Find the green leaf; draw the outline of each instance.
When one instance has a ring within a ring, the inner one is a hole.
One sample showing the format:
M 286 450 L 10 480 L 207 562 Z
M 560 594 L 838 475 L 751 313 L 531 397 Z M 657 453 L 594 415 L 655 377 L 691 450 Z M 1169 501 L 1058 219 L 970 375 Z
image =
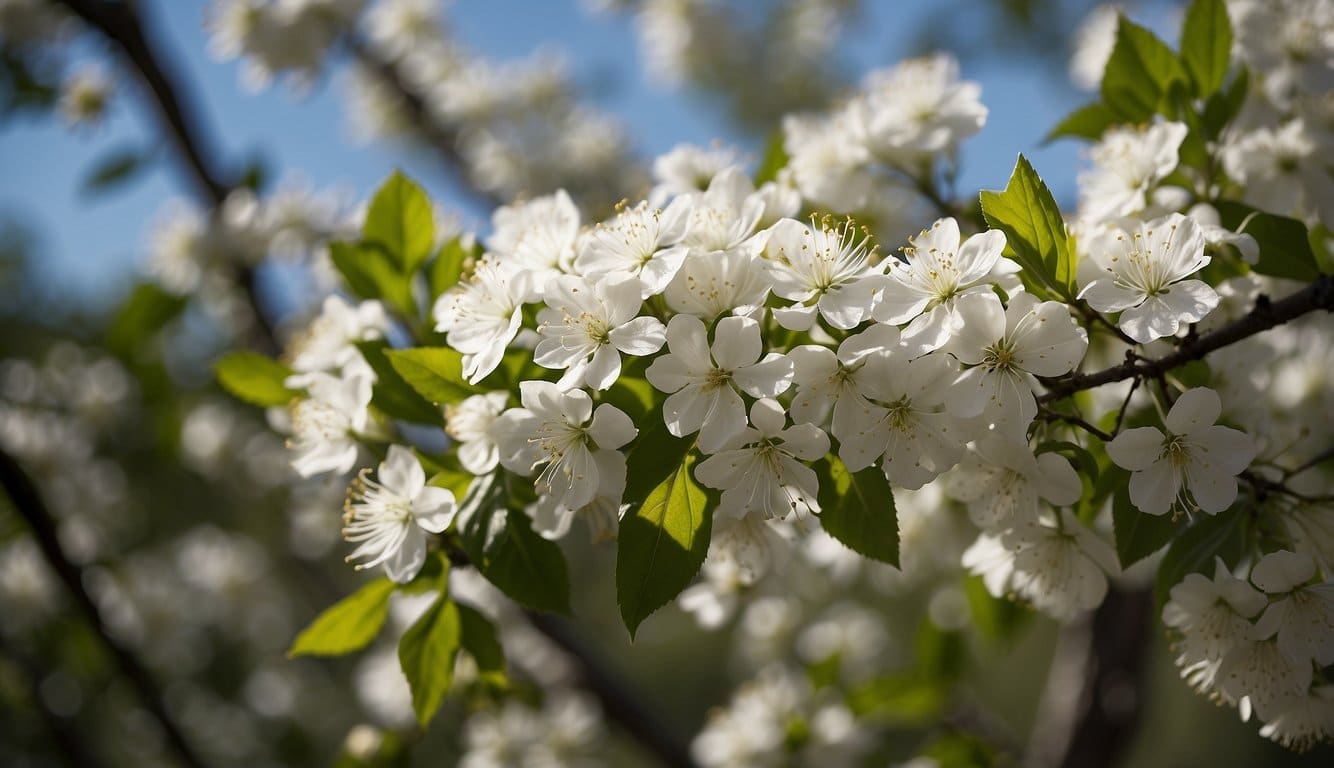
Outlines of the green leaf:
M 1222 558 L 1227 564 L 1234 565 L 1245 550 L 1247 538 L 1247 518 L 1241 504 L 1213 516 L 1203 514 L 1174 540 L 1159 565 L 1155 593 L 1157 606 L 1161 609 L 1167 600 L 1172 587 L 1181 582 L 1189 573 L 1210 571 L 1216 555 Z
M 452 682 L 455 657 L 460 647 L 461 633 L 460 613 L 456 605 L 443 590 L 430 608 L 405 632 L 398 645 L 398 654 L 402 670 L 411 688 L 413 708 L 420 726 L 425 727 L 438 710 Z
M 633 505 L 641 504 L 656 489 L 684 462 L 687 455 L 695 445 L 695 439 L 691 437 L 678 438 L 670 434 L 661 418 L 656 418 L 641 431 L 627 457 L 627 484 L 622 503 Z
M 338 656 L 358 651 L 370 644 L 379 633 L 387 617 L 389 597 L 397 585 L 382 576 L 370 582 L 324 611 L 296 637 L 288 653 L 289 658 L 300 656 Z
M 250 352 L 239 351 L 230 353 L 214 363 L 214 368 L 218 382 L 227 392 L 248 403 L 262 407 L 282 406 L 290 403 L 300 392 L 285 387 L 284 380 L 293 373 L 287 366 L 266 356 Z
M 982 211 L 989 227 L 1000 230 L 1006 235 L 1007 245 L 1025 271 L 1039 278 L 1059 296 L 1071 300 L 1075 294 L 1076 254 L 1060 211 L 1050 191 L 1025 157 L 1021 154 L 1004 191 L 981 191 L 980 196 Z
M 389 348 L 383 340 L 359 341 L 356 345 L 376 375 L 376 382 L 373 386 L 372 405 L 390 417 L 414 423 L 438 425 L 443 425 L 443 411 L 423 397 L 402 378 L 388 357 Z
M 920 673 L 899 673 L 873 679 L 854 688 L 848 695 L 848 705 L 859 718 L 868 717 L 889 725 L 910 728 L 925 727 L 937 723 L 947 700 L 947 689 L 940 681 L 928 678 Z
M 695 482 L 691 474 L 695 461 L 694 454 L 688 454 L 647 496 L 642 504 L 631 508 L 622 519 L 618 539 L 616 577 L 618 602 L 623 620 L 632 638 L 645 618 L 677 596 L 697 574 L 706 556 L 711 536 L 711 515 L 707 507 L 707 495 Z
M 106 334 L 107 346 L 120 357 L 133 357 L 149 340 L 183 312 L 188 304 L 188 299 L 168 292 L 153 283 L 141 283 L 135 287 L 109 324 Z
M 466 261 L 476 258 L 476 243 L 465 249 L 460 237 L 455 237 L 442 246 L 427 270 L 428 285 L 432 302 L 459 282 Z
M 1119 122 L 1117 114 L 1100 101 L 1082 106 L 1063 118 L 1044 140 L 1044 144 L 1063 137 L 1075 137 L 1098 141 L 1105 131 Z
M 480 391 L 465 382 L 462 372 L 461 354 L 448 347 L 422 347 L 399 350 L 386 350 L 385 354 L 391 365 L 404 381 L 426 400 L 440 404 L 454 404 Z
M 831 454 L 821 461 L 817 467 L 820 483 L 818 498 L 821 509 L 819 519 L 824 530 L 847 547 L 867 557 L 897 566 L 899 562 L 899 546 L 898 525 L 892 490 L 884 474 L 879 468 L 872 466 L 855 473 L 850 472 L 838 457 Z
M 411 294 L 411 285 L 409 277 L 400 273 L 389 255 L 378 245 L 341 242 L 330 242 L 330 259 L 353 293 L 362 298 L 382 300 L 410 319 L 416 316 L 416 306 Z
M 773 181 L 781 170 L 787 166 L 790 159 L 785 148 L 785 132 L 780 128 L 772 133 L 766 143 L 765 152 L 756 173 L 754 182 L 757 187 L 769 181 Z
M 472 656 L 479 670 L 485 675 L 494 675 L 504 679 L 505 663 L 503 648 L 499 641 L 496 629 L 489 619 L 477 610 L 469 606 L 456 603 L 460 623 L 462 648 Z
M 515 601 L 535 610 L 565 613 L 570 611 L 570 589 L 567 565 L 559 546 L 533 531 L 529 517 L 524 512 L 503 507 L 504 500 L 498 496 L 501 483 L 491 484 L 492 498 L 481 500 L 478 510 L 461 523 L 460 534 L 465 549 L 484 577 Z
M 419 185 L 396 170 L 376 193 L 369 204 L 363 229 L 363 241 L 381 246 L 401 273 L 410 274 L 429 258 L 434 243 L 434 218 L 430 199 Z
M 1101 88 L 1104 103 L 1125 122 L 1143 122 L 1161 109 L 1172 82 L 1186 80 L 1186 75 L 1175 53 L 1149 30 L 1122 17 L 1118 21 L 1116 41 L 1105 68 Z
M 1187 10 L 1182 29 L 1180 49 L 1182 62 L 1195 87 L 1194 94 L 1201 98 L 1208 98 L 1221 88 L 1228 68 L 1233 38 L 1233 32 L 1224 0 L 1195 0 Z
M 1252 236 L 1259 246 L 1260 254 L 1258 263 L 1252 266 L 1252 270 L 1261 274 L 1303 281 L 1311 281 L 1319 277 L 1320 271 L 1311 247 L 1306 225 L 1297 219 L 1259 212 L 1247 218 L 1238 231 Z
M 82 192 L 101 194 L 107 192 L 132 180 L 149 167 L 156 154 L 151 150 L 145 150 L 135 147 L 122 147 L 109 152 L 97 161 L 82 182 Z
M 1116 549 L 1122 568 L 1128 568 L 1135 563 L 1167 545 L 1175 536 L 1180 526 L 1174 523 L 1171 515 L 1148 515 L 1135 508 L 1129 497 L 1130 473 L 1118 467 L 1111 467 L 1106 473 L 1114 476 L 1108 480 L 1116 486 L 1112 496 L 1112 517 Z
M 621 409 L 636 423 L 644 423 L 651 414 L 656 416 L 658 409 L 656 390 L 642 377 L 642 373 L 634 372 L 634 368 L 646 367 L 632 364 L 626 366 L 621 375 L 601 396 L 601 402 L 609 403 Z M 636 361 L 645 359 L 635 357 Z

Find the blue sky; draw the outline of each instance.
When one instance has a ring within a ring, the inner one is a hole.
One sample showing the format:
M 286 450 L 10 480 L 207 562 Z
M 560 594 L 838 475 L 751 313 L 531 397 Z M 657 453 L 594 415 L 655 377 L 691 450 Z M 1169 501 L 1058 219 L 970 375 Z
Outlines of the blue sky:
M 70 131 L 57 119 L 23 119 L 0 128 L 0 213 L 21 220 L 37 234 L 40 285 L 93 307 L 114 300 L 130 283 L 142 263 L 151 222 L 167 198 L 190 196 L 188 181 L 178 173 L 172 156 L 129 185 L 95 198 L 81 192 L 81 183 L 97 160 L 116 148 L 148 145 L 160 140 L 148 106 L 131 87 L 121 92 L 109 120 L 95 132 Z M 155 17 L 159 36 L 195 91 L 215 148 L 235 164 L 257 154 L 265 159 L 275 180 L 295 173 L 320 186 L 338 185 L 364 195 L 398 166 L 421 180 L 439 200 L 475 216 L 479 213 L 428 160 L 389 146 L 352 143 L 337 70 L 309 95 L 300 98 L 281 85 L 253 95 L 240 88 L 237 63 L 213 61 L 207 53 L 203 0 L 154 0 L 144 5 Z M 491 59 L 513 58 L 545 44 L 566 51 L 577 81 L 597 84 L 590 101 L 622 119 L 639 152 L 649 157 L 682 142 L 706 143 L 718 138 L 758 153 L 705 98 L 657 86 L 647 78 L 637 53 L 632 22 L 627 16 L 589 14 L 577 0 L 456 0 L 449 11 L 450 24 L 471 49 Z M 985 129 L 964 147 L 960 190 L 1002 187 L 1019 151 L 1028 155 L 1063 203 L 1072 202 L 1078 147 L 1068 142 L 1040 148 L 1041 138 L 1055 121 L 1086 99 L 1050 73 L 1020 59 L 975 62 L 965 66 L 964 76 L 979 81 L 991 113 Z M 931 7 L 929 3 L 872 2 L 863 21 L 845 36 L 841 52 L 858 72 L 889 64 L 915 51 L 908 34 Z M 106 51 L 86 40 L 74 50 L 78 57 L 104 56 Z

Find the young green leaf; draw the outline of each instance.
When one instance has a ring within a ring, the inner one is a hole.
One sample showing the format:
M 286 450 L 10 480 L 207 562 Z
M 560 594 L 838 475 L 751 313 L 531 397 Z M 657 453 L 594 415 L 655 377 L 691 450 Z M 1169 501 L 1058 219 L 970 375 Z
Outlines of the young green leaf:
M 426 261 L 434 245 L 434 216 L 429 198 L 420 186 L 396 170 L 374 195 L 368 207 L 363 232 L 363 241 L 381 246 L 401 274 L 410 274 Z
M 477 610 L 469 606 L 455 603 L 460 621 L 462 647 L 474 660 L 482 673 L 496 675 L 503 677 L 505 669 L 504 652 L 498 638 L 496 628 L 487 617 Z
M 1080 107 L 1061 120 L 1044 139 L 1044 144 L 1063 137 L 1075 137 L 1095 141 L 1099 140 L 1105 131 L 1119 122 L 1116 113 L 1100 101 Z
M 981 207 L 989 227 L 1005 233 L 1008 247 L 1024 270 L 1037 277 L 1057 295 L 1072 300 L 1076 292 L 1075 276 L 1077 256 L 1060 211 L 1050 191 L 1025 157 L 1021 154 L 1004 191 L 983 190 L 980 194 Z
M 632 638 L 645 618 L 677 596 L 690 582 L 699 570 L 707 553 L 711 534 L 711 515 L 706 505 L 707 495 L 696 483 L 691 474 L 696 459 L 690 453 L 648 494 L 643 503 L 627 512 L 621 522 L 618 538 L 616 577 L 618 602 L 623 620 Z
M 413 708 L 419 724 L 424 728 L 439 708 L 452 682 L 455 657 L 460 647 L 461 625 L 459 609 L 443 590 L 434 603 L 405 633 L 399 643 L 398 652 L 401 668 L 410 686 Z
M 289 658 L 300 656 L 338 656 L 358 651 L 370 644 L 379 633 L 387 617 L 389 597 L 397 585 L 382 577 L 369 582 L 322 613 L 296 637 L 288 653 Z
M 438 425 L 443 423 L 442 410 L 420 395 L 417 390 L 408 384 L 398 372 L 388 356 L 389 349 L 383 340 L 359 341 L 356 345 L 376 375 L 371 404 L 390 417 L 414 423 Z
M 824 530 L 847 547 L 867 557 L 894 565 L 899 566 L 899 547 L 898 524 L 892 491 L 883 472 L 874 466 L 855 473 L 850 472 L 838 457 L 831 454 L 821 461 L 817 468 L 820 479 L 818 499 L 821 507 L 819 518 Z
M 476 245 L 465 249 L 460 237 L 456 237 L 443 244 L 427 271 L 428 285 L 432 302 L 460 281 L 466 260 L 476 258 Z
M 184 311 L 189 301 L 188 297 L 174 295 L 151 282 L 138 284 L 116 313 L 109 326 L 106 335 L 107 346 L 120 357 L 134 358 L 148 340 Z
M 151 164 L 156 157 L 156 152 L 152 149 L 142 149 L 138 147 L 121 147 L 112 151 L 98 160 L 82 182 L 83 193 L 98 194 L 105 193 L 123 185 L 141 175 Z
M 1224 0 L 1195 0 L 1188 9 L 1183 23 L 1180 48 L 1182 62 L 1194 86 L 1194 94 L 1200 98 L 1208 98 L 1221 88 L 1228 68 L 1233 38 L 1233 32 Z
M 493 496 L 479 500 L 477 511 L 463 521 L 460 530 L 462 544 L 482 575 L 503 592 L 517 602 L 535 610 L 563 613 L 570 612 L 570 590 L 567 564 L 559 546 L 533 531 L 530 518 L 523 511 L 504 508 L 499 484 L 486 484 Z
M 227 392 L 248 403 L 262 407 L 282 406 L 290 403 L 299 393 L 285 386 L 284 381 L 292 372 L 287 366 L 266 356 L 256 353 L 239 351 L 230 353 L 214 363 L 214 368 L 218 382 Z
M 671 475 L 684 462 L 687 455 L 695 445 L 695 439 L 691 437 L 678 438 L 670 434 L 662 420 L 658 417 L 642 430 L 635 442 L 627 458 L 627 484 L 622 502 L 633 506 L 641 503 Z
M 1315 280 L 1320 273 L 1310 242 L 1306 225 L 1301 220 L 1260 212 L 1247 218 L 1238 231 L 1252 236 L 1257 242 L 1260 252 L 1259 262 L 1251 268 L 1257 273 L 1303 281 Z
M 1125 122 L 1144 122 L 1163 106 L 1164 98 L 1173 82 L 1182 81 L 1187 77 L 1175 53 L 1149 30 L 1122 17 L 1118 21 L 1116 41 L 1105 68 L 1101 86 L 1102 101 Z
M 1117 467 L 1108 468 L 1107 473 L 1114 476 L 1108 480 L 1116 486 L 1112 496 L 1112 509 L 1113 529 L 1117 554 L 1122 567 L 1127 568 L 1142 559 L 1166 546 L 1174 537 L 1180 528 L 1169 515 L 1158 516 L 1145 514 L 1134 507 L 1129 497 L 1129 473 Z
M 456 403 L 479 391 L 465 382 L 462 372 L 461 354 L 447 347 L 423 347 L 398 350 L 386 350 L 385 354 L 391 365 L 407 384 L 428 401 L 439 404 Z
M 330 258 L 335 267 L 343 277 L 351 291 L 362 298 L 382 300 L 407 317 L 416 318 L 416 306 L 411 294 L 410 277 L 400 273 L 388 254 L 379 245 L 332 242 L 330 246 Z

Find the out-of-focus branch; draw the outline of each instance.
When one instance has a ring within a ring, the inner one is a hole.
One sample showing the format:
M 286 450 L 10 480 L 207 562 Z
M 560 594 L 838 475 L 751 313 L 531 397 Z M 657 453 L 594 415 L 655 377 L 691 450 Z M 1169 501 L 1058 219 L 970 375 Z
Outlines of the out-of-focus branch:
M 1117 764 L 1129 746 L 1140 723 L 1153 619 L 1151 594 L 1146 590 L 1123 591 L 1113 588 L 1089 621 L 1063 628 L 1038 716 L 1040 727 L 1035 730 L 1027 761 L 1036 766 L 1059 766 L 1063 768 L 1108 768 Z
M 35 709 L 39 712 L 54 743 L 64 757 L 67 764 L 76 768 L 101 768 L 104 764 L 98 755 L 85 746 L 83 733 L 73 721 L 56 713 L 43 701 L 40 691 L 40 683 L 43 672 L 36 663 L 19 650 L 6 643 L 4 634 L 0 631 L 0 656 L 7 657 L 18 669 Z
M 149 671 L 137 657 L 111 634 L 96 603 L 85 587 L 82 569 L 67 557 L 59 541 L 56 525 L 34 483 L 18 462 L 5 451 L 0 450 L 0 485 L 16 510 L 29 526 L 47 562 L 71 595 L 78 610 L 106 647 L 113 662 L 120 672 L 134 688 L 148 710 L 160 724 L 168 746 L 180 763 L 191 768 L 202 768 L 205 764 L 198 756 L 169 712 L 162 693 Z
M 234 178 L 215 164 L 203 120 L 191 99 L 191 91 L 176 74 L 181 68 L 174 66 L 160 41 L 154 41 L 144 17 L 138 10 L 137 3 L 108 0 L 57 0 L 64 6 L 101 34 L 117 48 L 148 90 L 164 133 L 172 142 L 192 184 L 209 209 L 218 211 L 237 184 Z M 270 353 L 280 348 L 275 330 L 262 306 L 254 269 L 248 266 L 238 266 L 238 280 L 251 305 L 260 335 L 256 343 Z
M 358 63 L 398 97 L 415 129 L 430 147 L 439 154 L 447 171 L 451 174 L 458 188 L 472 197 L 488 211 L 504 203 L 499 197 L 480 188 L 469 175 L 468 166 L 459 149 L 459 135 L 455 129 L 436 120 L 430 113 L 425 100 L 402 76 L 393 63 L 385 59 L 359 36 L 354 31 L 344 37 L 345 46 Z
M 1132 378 L 1156 378 L 1184 364 L 1201 359 L 1210 353 L 1315 311 L 1334 311 L 1334 275 L 1321 275 L 1307 287 L 1277 302 L 1272 302 L 1265 296 L 1260 296 L 1251 312 L 1230 324 L 1208 334 L 1184 341 L 1176 351 L 1156 360 L 1142 361 L 1128 360 L 1124 363 L 1095 373 L 1074 375 L 1050 385 L 1047 392 L 1038 398 L 1039 403 L 1049 403 L 1081 391 Z

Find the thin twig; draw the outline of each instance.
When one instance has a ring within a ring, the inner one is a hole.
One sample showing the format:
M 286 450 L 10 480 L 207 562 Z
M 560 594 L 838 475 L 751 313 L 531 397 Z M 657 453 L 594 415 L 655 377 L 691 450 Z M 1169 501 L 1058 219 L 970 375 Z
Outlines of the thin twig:
M 1054 411 L 1042 405 L 1039 410 L 1039 417 L 1045 421 L 1060 421 L 1081 428 L 1106 443 L 1113 439 L 1114 435 L 1106 432 L 1095 426 L 1080 416 L 1072 414 L 1067 414 Z
M 1294 476 L 1302 473 L 1334 458 L 1334 446 L 1332 446 L 1292 470 L 1283 470 L 1283 479 L 1286 480 Z
M 1039 403 L 1049 403 L 1089 389 L 1135 377 L 1160 378 L 1172 369 L 1193 361 L 1203 359 L 1207 354 L 1278 326 L 1312 312 L 1334 310 L 1334 275 L 1322 275 L 1307 287 L 1277 302 L 1272 302 L 1263 295 L 1249 314 L 1224 327 L 1182 345 L 1178 350 L 1159 359 L 1140 362 L 1130 361 L 1092 374 L 1076 374 L 1064 380 L 1052 383 L 1047 392 L 1038 398 Z
M 114 638 L 104 620 L 98 607 L 84 585 L 82 569 L 67 557 L 59 541 L 56 525 L 32 480 L 14 458 L 0 449 L 0 484 L 16 510 L 29 526 L 46 560 L 73 598 L 77 608 L 108 650 L 114 664 L 134 688 L 148 710 L 159 723 L 166 738 L 166 742 L 181 764 L 193 768 L 201 768 L 206 764 L 198 756 L 169 712 L 162 692 L 144 664 L 127 648 Z
M 1112 432 L 1113 435 L 1119 434 L 1126 414 L 1132 398 L 1141 382 L 1140 378 L 1137 377 L 1132 380 L 1132 384 L 1127 393 L 1119 409 Z
M 193 91 L 183 86 L 183 78 L 176 75 L 184 69 L 174 65 L 161 40 L 154 40 L 147 23 L 138 11 L 136 3 L 104 0 L 57 0 L 116 47 L 147 89 L 165 135 L 173 144 L 190 181 L 205 204 L 216 215 L 237 184 L 235 177 L 213 163 L 212 158 L 216 157 L 199 111 L 189 96 Z M 264 311 L 254 269 L 248 266 L 239 266 L 237 278 L 252 308 L 260 336 L 256 344 L 271 354 L 280 348 L 275 329 Z

